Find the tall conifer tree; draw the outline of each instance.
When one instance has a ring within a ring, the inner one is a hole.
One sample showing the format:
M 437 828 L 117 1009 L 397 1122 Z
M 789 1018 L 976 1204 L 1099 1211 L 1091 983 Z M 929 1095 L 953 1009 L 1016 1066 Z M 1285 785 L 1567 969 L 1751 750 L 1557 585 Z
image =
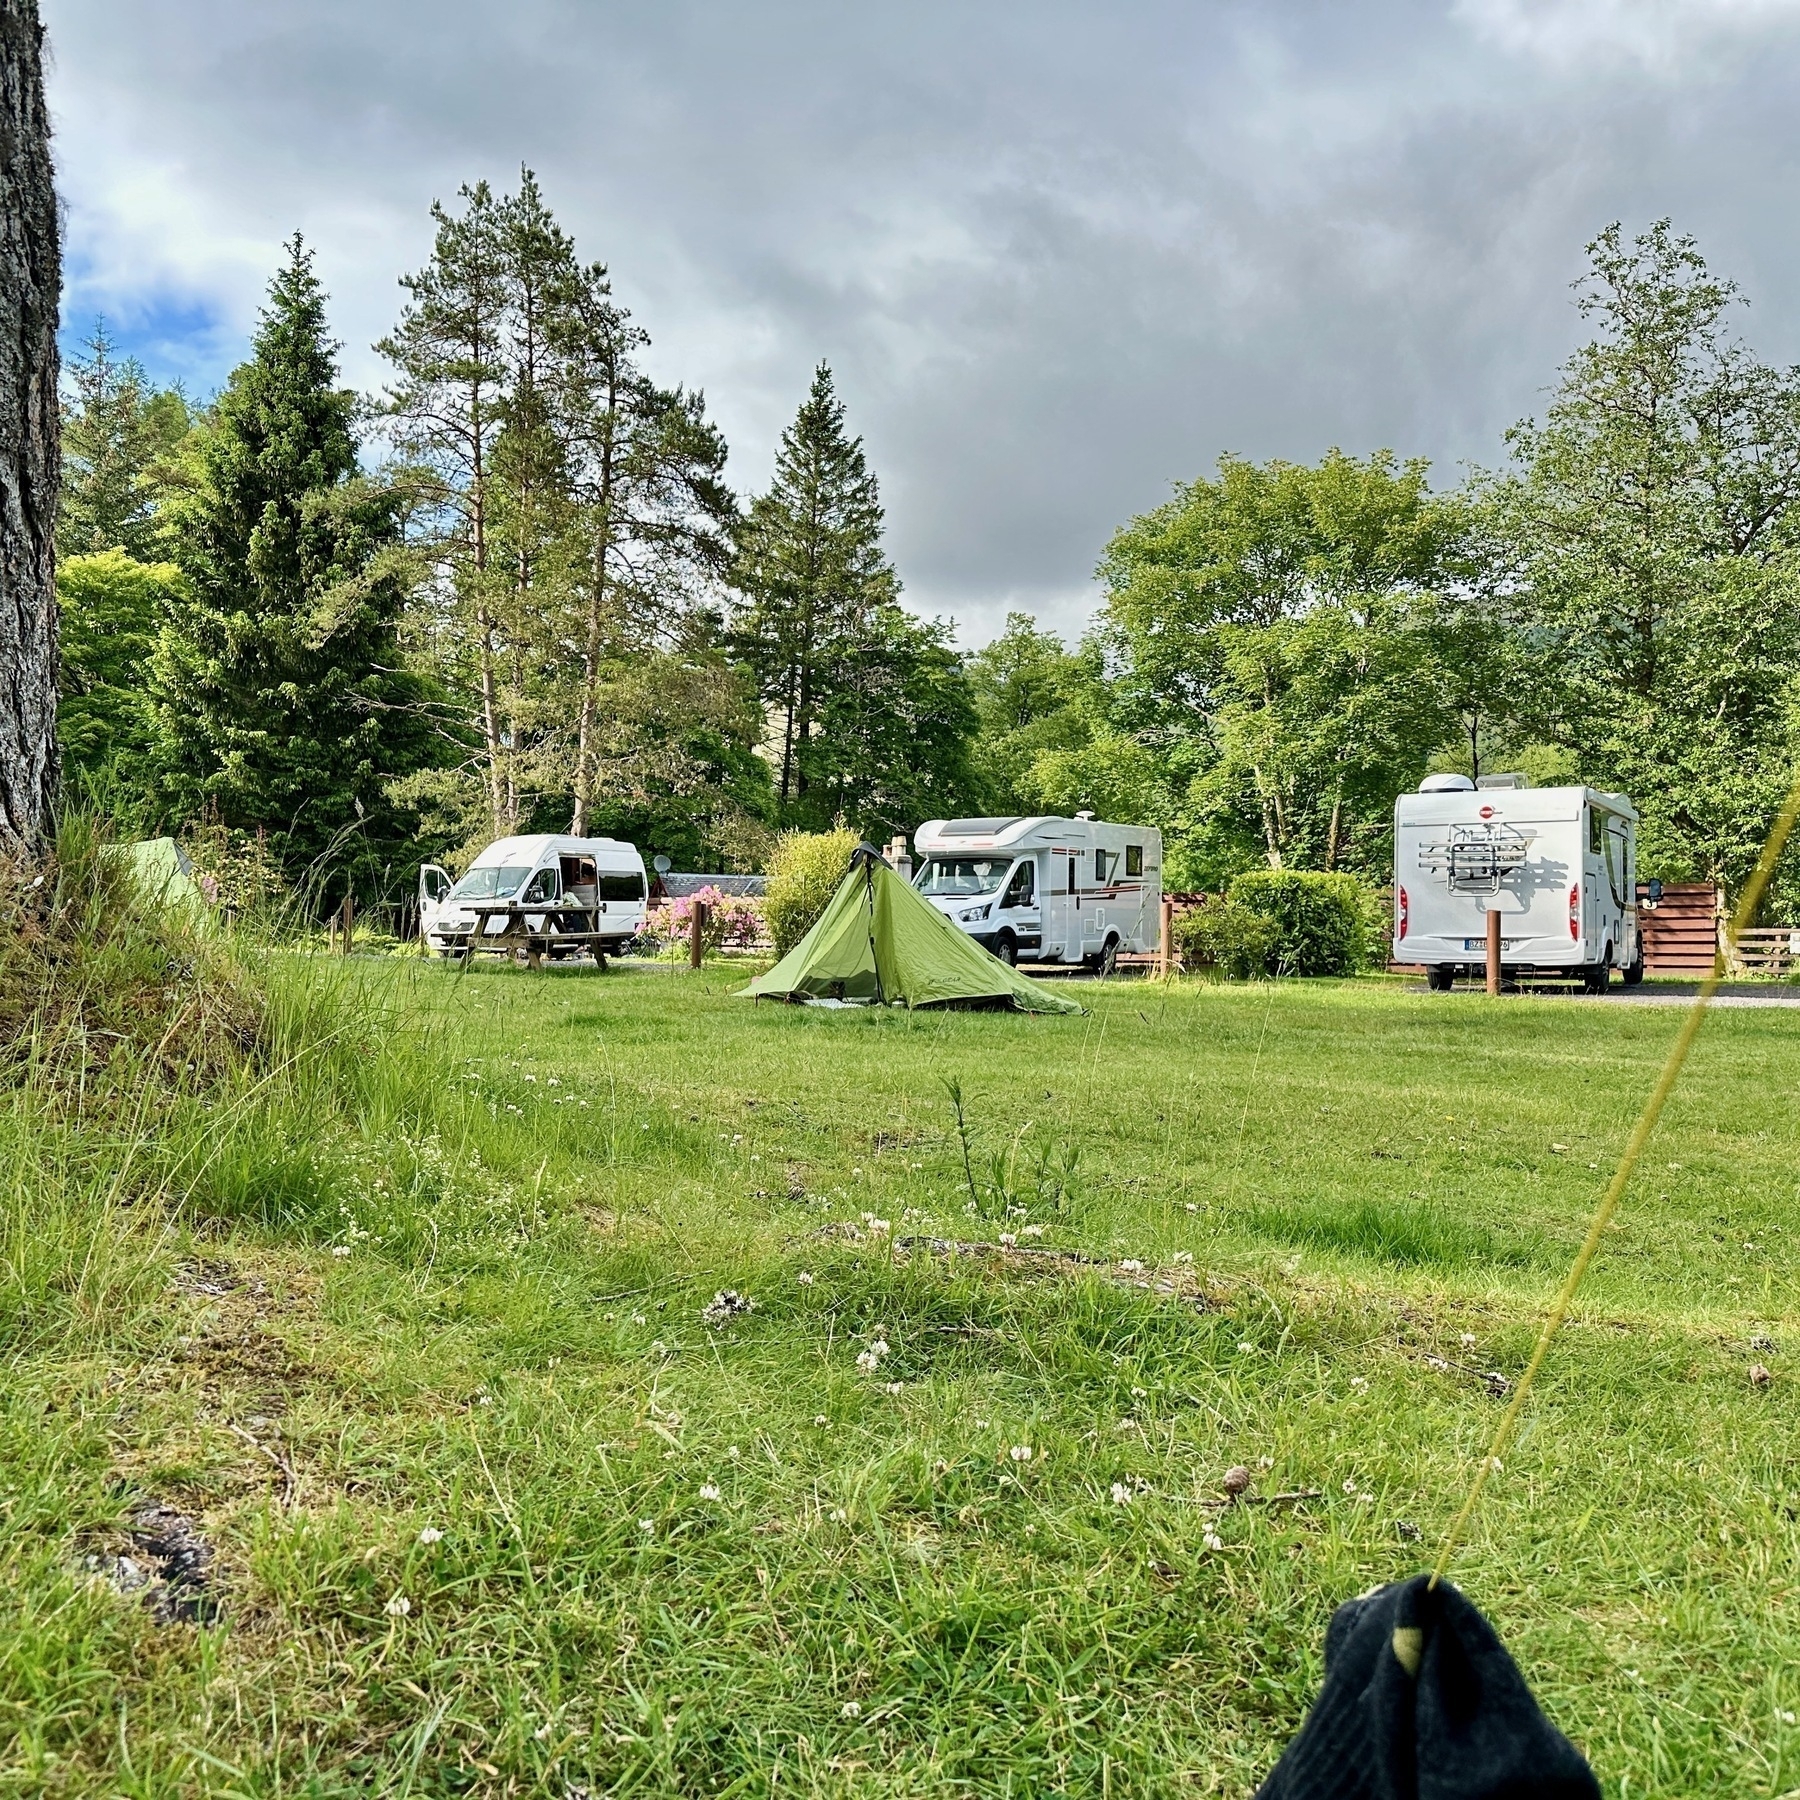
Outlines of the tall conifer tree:
M 834 680 L 834 646 L 880 607 L 896 600 L 900 586 L 881 546 L 883 515 L 876 478 L 868 467 L 860 438 L 850 437 L 829 366 L 821 362 L 815 371 L 809 393 L 780 443 L 772 487 L 754 502 L 743 527 L 736 582 L 746 601 L 737 621 L 742 644 L 780 729 L 775 771 L 779 803 L 786 810 L 804 802 L 814 781 L 808 748 Z
M 821 362 L 794 422 L 781 439 L 773 485 L 753 503 L 741 532 L 735 581 L 743 600 L 736 621 L 740 650 L 755 671 L 767 713 L 780 809 L 791 824 L 817 827 L 842 816 L 869 830 L 907 830 L 933 812 L 951 810 L 971 787 L 967 751 L 976 723 L 967 677 L 942 625 L 917 620 L 897 603 L 901 586 L 882 546 L 883 514 L 876 477 L 868 467 L 861 440 L 850 436 L 829 368 Z
M 158 732 L 170 796 L 187 810 L 210 807 L 227 826 L 267 829 L 274 852 L 294 875 L 328 850 L 364 864 L 394 831 L 384 796 L 385 782 L 418 766 L 429 754 L 417 680 L 399 671 L 395 624 L 404 599 L 395 500 L 360 477 L 354 434 L 355 395 L 338 387 L 334 346 L 326 334 L 325 297 L 298 236 L 270 289 L 251 359 L 233 372 L 200 451 L 201 483 L 179 511 L 177 542 L 185 589 L 161 635 L 153 671 Z

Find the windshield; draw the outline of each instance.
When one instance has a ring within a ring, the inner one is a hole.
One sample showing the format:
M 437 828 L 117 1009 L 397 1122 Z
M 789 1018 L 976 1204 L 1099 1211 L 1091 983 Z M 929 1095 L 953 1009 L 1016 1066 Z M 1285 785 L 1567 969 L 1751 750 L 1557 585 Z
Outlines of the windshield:
M 532 871 L 525 866 L 499 866 L 473 869 L 453 888 L 449 897 L 458 900 L 475 900 L 510 897 Z
M 1012 866 L 1012 859 L 934 857 L 926 861 L 915 880 L 917 890 L 928 897 L 951 898 L 976 897 L 995 892 Z

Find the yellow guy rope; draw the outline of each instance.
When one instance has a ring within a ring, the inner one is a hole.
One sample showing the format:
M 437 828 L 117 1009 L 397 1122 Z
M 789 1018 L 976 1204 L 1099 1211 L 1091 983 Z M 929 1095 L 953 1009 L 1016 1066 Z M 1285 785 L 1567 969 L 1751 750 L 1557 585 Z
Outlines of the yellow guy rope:
M 1725 956 L 1715 958 L 1714 972 L 1701 985 L 1639 1115 L 1570 1270 L 1541 1329 L 1532 1354 L 1472 1480 L 1467 1496 L 1444 1538 L 1433 1569 L 1430 1585 L 1434 1589 L 1444 1576 L 1489 1479 L 1510 1442 L 1524 1404 L 1556 1334 L 1561 1327 L 1646 1144 L 1673 1089 L 1724 974 Z M 1800 811 L 1800 778 L 1796 778 L 1770 831 L 1753 872 L 1740 895 L 1727 930 L 1727 950 L 1752 917 Z

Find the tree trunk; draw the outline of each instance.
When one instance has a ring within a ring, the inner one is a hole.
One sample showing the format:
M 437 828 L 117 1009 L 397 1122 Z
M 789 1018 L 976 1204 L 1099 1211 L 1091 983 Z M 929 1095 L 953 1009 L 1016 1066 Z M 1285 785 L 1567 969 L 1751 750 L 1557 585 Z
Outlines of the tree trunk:
M 50 823 L 60 773 L 56 741 L 57 637 L 53 535 L 59 479 L 58 356 L 56 341 L 60 284 L 59 234 L 41 70 L 42 33 L 35 0 L 0 0 L 0 854 L 34 856 Z

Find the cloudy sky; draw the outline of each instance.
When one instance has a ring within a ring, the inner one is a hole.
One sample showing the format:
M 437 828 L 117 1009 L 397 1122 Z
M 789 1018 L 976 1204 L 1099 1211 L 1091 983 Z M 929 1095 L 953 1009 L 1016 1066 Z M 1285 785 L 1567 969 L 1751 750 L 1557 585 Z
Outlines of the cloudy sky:
M 156 375 L 208 392 L 239 357 L 281 240 L 297 228 L 316 246 L 350 380 L 373 388 L 383 373 L 369 346 L 394 318 L 397 276 L 427 254 L 429 204 L 467 181 L 535 167 L 557 212 L 652 334 L 656 373 L 705 388 L 743 491 L 759 485 L 816 360 L 829 359 L 884 486 L 892 551 L 915 607 L 950 615 L 978 643 L 1015 607 L 1074 632 L 1094 605 L 1090 572 L 1110 530 L 1228 451 L 1311 460 L 1333 445 L 1429 455 L 1449 482 L 1463 462 L 1496 462 L 1505 425 L 1534 408 L 1578 330 L 1567 291 L 1597 228 L 1671 215 L 1746 292 L 1745 332 L 1772 359 L 1800 359 L 1800 0 L 837 0 L 656 0 L 45 0 L 60 179 L 68 210 L 69 336 L 83 336 L 97 312 Z

